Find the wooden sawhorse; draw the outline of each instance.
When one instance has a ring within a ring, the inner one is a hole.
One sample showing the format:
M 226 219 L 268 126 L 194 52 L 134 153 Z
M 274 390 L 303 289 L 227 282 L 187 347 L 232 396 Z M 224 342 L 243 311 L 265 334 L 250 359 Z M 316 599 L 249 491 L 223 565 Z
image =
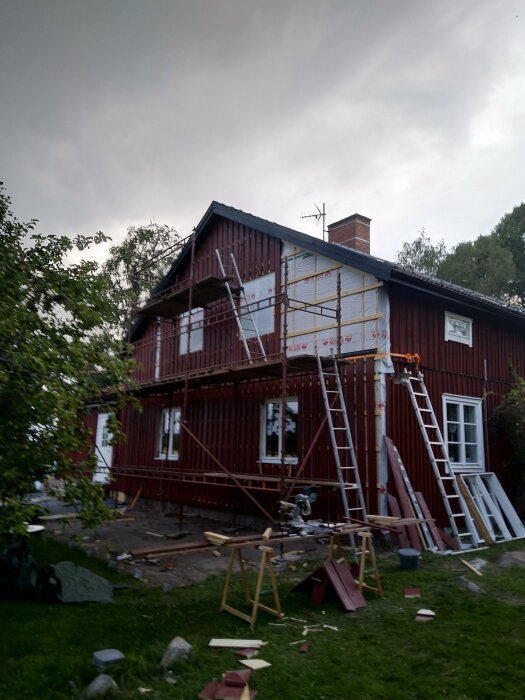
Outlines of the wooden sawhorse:
M 381 597 L 383 596 L 383 590 L 381 585 L 373 543 L 373 537 L 370 531 L 360 530 L 357 534 L 361 539 L 361 544 L 355 550 L 358 557 L 358 571 L 357 582 L 359 590 L 362 592 L 364 588 L 374 591 Z M 344 551 L 341 544 L 341 537 L 345 532 L 331 534 L 328 549 L 328 559 L 332 560 L 335 552 L 336 556 L 340 557 L 344 556 Z M 371 569 L 371 575 L 375 582 L 375 586 L 365 582 L 367 559 Z
M 257 548 L 261 551 L 261 555 L 254 598 L 251 597 L 243 561 L 242 550 L 243 545 L 232 546 L 232 550 L 227 569 L 226 579 L 221 602 L 220 610 L 229 612 L 250 623 L 250 628 L 253 629 L 259 609 L 266 611 L 279 619 L 283 617 L 278 591 L 276 578 L 271 559 L 273 552 L 272 548 L 263 545 Z M 247 604 L 252 607 L 250 615 L 235 608 L 227 602 L 234 565 L 238 561 L 241 581 Z M 272 589 L 275 609 L 260 602 L 261 592 L 266 570 L 268 570 L 269 577 Z

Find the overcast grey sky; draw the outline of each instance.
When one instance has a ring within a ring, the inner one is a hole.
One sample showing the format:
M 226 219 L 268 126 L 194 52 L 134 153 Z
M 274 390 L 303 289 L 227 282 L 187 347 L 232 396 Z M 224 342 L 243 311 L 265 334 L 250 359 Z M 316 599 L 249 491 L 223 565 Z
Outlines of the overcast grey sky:
M 0 0 L 0 172 L 19 219 L 39 218 L 41 232 L 77 234 L 102 230 L 118 241 L 128 226 L 146 223 L 152 218 L 189 234 L 213 199 L 313 235 L 321 235 L 321 226 L 300 217 L 326 202 L 329 223 L 356 212 L 372 217 L 372 254 L 392 260 L 404 241 L 413 240 L 423 226 L 434 241 L 444 238 L 448 246 L 489 231 L 503 215 L 525 199 L 525 0 Z

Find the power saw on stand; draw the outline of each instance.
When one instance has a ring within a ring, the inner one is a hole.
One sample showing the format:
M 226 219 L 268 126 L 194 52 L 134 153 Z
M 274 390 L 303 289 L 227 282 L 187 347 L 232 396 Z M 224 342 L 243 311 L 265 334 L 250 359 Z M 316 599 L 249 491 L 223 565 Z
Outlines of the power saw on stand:
M 318 495 L 315 491 L 315 484 L 304 488 L 300 493 L 295 495 L 292 502 L 282 501 L 279 502 L 279 510 L 284 520 L 283 525 L 283 529 L 298 533 L 305 534 L 323 532 L 326 528 L 316 521 L 308 523 L 304 520 L 312 514 L 312 504 L 317 500 Z

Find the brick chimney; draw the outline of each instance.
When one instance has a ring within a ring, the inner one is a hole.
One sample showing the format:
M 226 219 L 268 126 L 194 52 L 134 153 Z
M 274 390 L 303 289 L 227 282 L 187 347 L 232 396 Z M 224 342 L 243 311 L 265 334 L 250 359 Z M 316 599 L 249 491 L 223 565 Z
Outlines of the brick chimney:
M 356 213 L 342 220 L 328 225 L 328 241 L 331 243 L 337 243 L 356 250 L 363 253 L 370 254 L 370 225 L 371 219 Z

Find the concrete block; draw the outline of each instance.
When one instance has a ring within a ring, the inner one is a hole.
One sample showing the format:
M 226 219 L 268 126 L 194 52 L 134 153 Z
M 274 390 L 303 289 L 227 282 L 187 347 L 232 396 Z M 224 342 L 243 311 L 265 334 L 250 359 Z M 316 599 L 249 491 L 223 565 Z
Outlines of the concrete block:
M 116 649 L 103 649 L 93 653 L 92 662 L 94 666 L 102 670 L 109 668 L 115 664 L 121 662 L 125 658 L 123 653 Z

